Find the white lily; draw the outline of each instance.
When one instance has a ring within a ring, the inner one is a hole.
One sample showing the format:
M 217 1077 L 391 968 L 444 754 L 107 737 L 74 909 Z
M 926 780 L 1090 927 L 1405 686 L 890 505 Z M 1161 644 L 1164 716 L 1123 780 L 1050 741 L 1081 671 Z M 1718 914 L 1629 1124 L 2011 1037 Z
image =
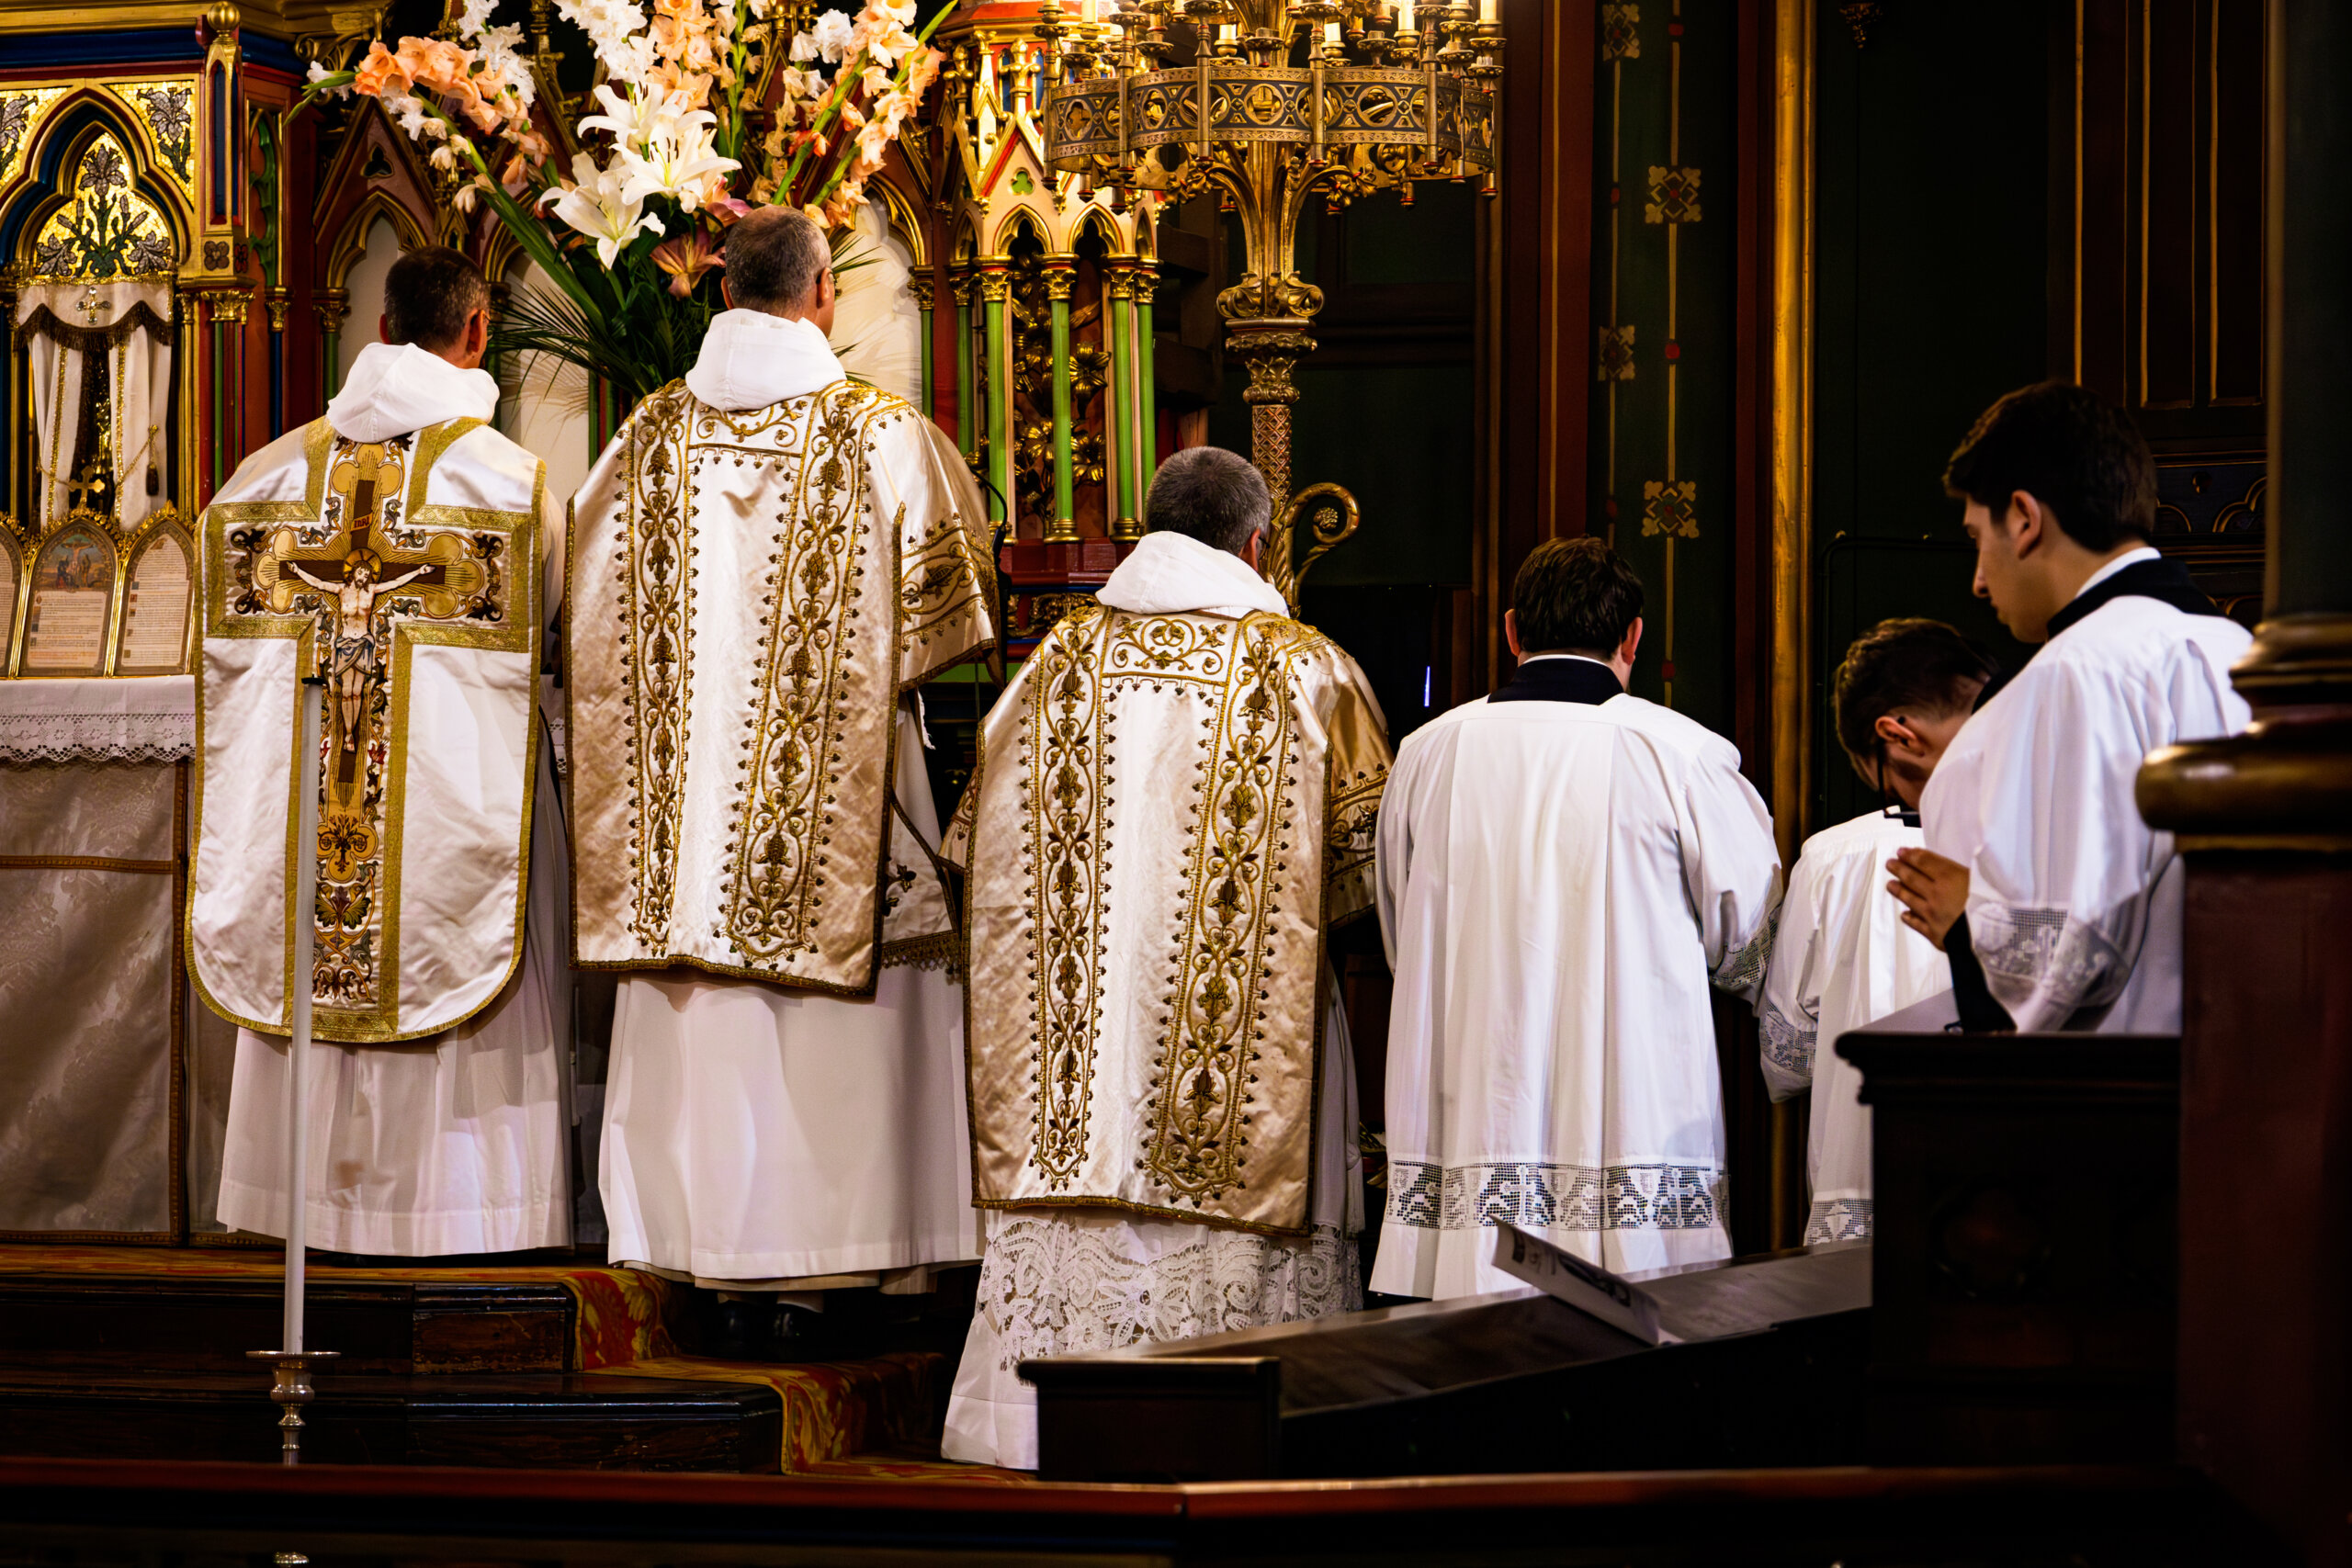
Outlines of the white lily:
M 621 249 L 648 229 L 658 235 L 666 232 L 658 218 L 643 213 L 643 198 L 628 195 L 629 178 L 625 157 L 616 159 L 611 168 L 600 169 L 585 152 L 574 155 L 571 187 L 550 193 L 547 198 L 558 219 L 594 241 L 601 264 L 609 270 Z
M 647 137 L 641 156 L 624 150 L 622 157 L 630 165 L 625 191 L 628 197 L 640 201 L 656 194 L 673 197 L 687 213 L 702 206 L 709 176 L 741 168 L 739 161 L 716 155 L 714 144 L 715 115 L 697 109 L 680 116 Z

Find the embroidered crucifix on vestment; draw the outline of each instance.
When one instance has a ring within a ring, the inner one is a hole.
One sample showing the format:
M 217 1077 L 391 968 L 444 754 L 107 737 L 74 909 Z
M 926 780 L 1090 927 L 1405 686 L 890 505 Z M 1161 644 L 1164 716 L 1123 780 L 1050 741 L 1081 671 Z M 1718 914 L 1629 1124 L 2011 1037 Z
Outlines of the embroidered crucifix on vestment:
M 330 681 L 334 740 L 325 811 L 353 807 L 364 774 L 374 695 L 388 677 L 390 596 L 400 592 L 402 618 L 431 621 L 460 619 L 481 612 L 495 586 L 482 547 L 467 533 L 404 525 L 400 513 L 408 456 L 396 445 L 353 445 L 337 452 L 329 474 L 327 518 L 338 530 L 322 545 L 301 545 L 293 527 L 275 529 L 255 565 L 254 582 L 271 613 L 290 611 L 306 586 L 323 596 L 317 608 L 322 632 L 332 637 L 319 656 Z

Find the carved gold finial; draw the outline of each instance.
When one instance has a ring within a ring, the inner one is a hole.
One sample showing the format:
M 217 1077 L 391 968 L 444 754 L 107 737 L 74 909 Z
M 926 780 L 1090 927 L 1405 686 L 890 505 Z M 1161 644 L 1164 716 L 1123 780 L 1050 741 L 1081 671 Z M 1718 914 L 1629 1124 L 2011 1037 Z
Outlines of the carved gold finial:
M 238 7 L 225 0 L 217 0 L 217 3 L 208 7 L 204 14 L 205 22 L 215 35 L 232 34 L 240 28 L 242 17 Z

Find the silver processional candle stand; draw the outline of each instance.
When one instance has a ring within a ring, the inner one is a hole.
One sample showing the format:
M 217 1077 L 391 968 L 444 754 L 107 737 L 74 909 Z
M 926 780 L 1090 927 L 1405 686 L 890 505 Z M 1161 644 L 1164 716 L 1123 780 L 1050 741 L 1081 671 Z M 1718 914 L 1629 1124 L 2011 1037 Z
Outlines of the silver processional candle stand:
M 293 959 L 288 985 L 289 1037 L 285 1111 L 287 1216 L 285 1229 L 283 1324 L 279 1348 L 247 1352 L 250 1359 L 274 1363 L 273 1401 L 281 1407 L 281 1463 L 296 1465 L 300 1461 L 301 1407 L 314 1397 L 309 1376 L 311 1365 L 334 1360 L 339 1353 L 304 1348 L 304 1307 L 307 1198 L 308 1060 L 311 1048 L 317 823 L 322 768 L 320 750 L 324 680 L 313 674 L 302 680 L 294 888 L 288 916 Z M 306 1561 L 298 1554 L 278 1553 L 279 1564 Z

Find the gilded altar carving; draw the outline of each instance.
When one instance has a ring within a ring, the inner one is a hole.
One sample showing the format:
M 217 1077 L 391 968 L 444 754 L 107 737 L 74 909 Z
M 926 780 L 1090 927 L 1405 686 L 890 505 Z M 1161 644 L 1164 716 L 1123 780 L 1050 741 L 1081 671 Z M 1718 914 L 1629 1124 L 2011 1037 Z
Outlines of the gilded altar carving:
M 34 243 L 34 273 L 41 278 L 96 280 L 169 274 L 178 263 L 171 229 L 158 208 L 136 189 L 130 175 L 134 165 L 119 141 L 110 133 L 101 133 L 83 152 L 74 175 L 69 200 L 48 218 Z

